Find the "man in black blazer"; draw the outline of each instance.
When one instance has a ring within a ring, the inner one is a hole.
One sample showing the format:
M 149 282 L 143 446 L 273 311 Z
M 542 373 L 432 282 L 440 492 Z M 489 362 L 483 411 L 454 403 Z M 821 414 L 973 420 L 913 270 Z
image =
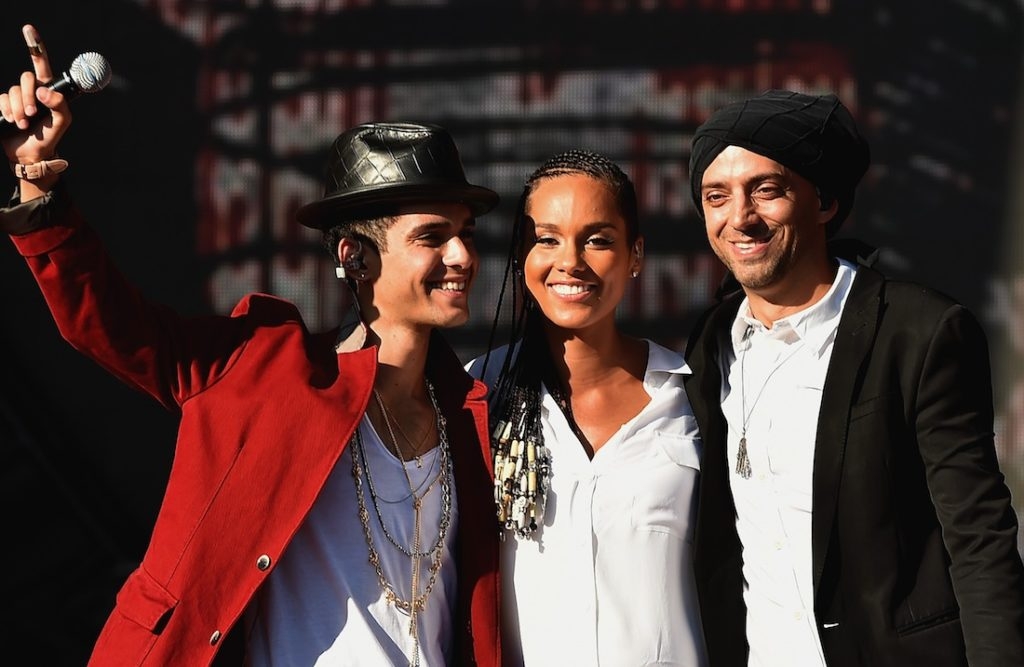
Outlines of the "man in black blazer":
M 1017 523 L 994 450 L 992 396 L 987 341 L 978 321 L 959 304 L 926 287 L 887 279 L 871 267 L 871 252 L 829 241 L 852 207 L 856 186 L 869 165 L 869 151 L 849 112 L 834 95 L 812 96 L 786 91 L 773 91 L 720 109 L 695 133 L 690 165 L 692 193 L 713 248 L 739 287 L 706 313 L 689 339 L 687 389 L 704 439 L 695 563 L 703 623 L 711 665 L 869 665 L 873 666 L 1024 665 L 1024 571 L 1016 545 Z

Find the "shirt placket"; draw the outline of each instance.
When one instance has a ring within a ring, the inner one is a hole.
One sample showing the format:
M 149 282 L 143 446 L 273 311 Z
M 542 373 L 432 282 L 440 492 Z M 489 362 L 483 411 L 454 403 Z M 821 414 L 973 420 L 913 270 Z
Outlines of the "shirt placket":
M 597 622 L 597 598 L 593 519 L 597 481 L 597 476 L 590 474 L 583 474 L 574 483 L 572 502 L 573 523 L 576 532 L 573 538 L 575 559 L 573 570 L 578 585 L 574 587 L 581 598 L 579 602 L 579 616 L 582 644 L 579 664 L 599 665 Z
M 579 452 L 564 451 L 559 474 L 573 477 L 568 492 L 568 502 L 559 500 L 559 510 L 568 509 L 567 525 L 573 526 L 570 549 L 563 564 L 568 568 L 564 575 L 572 582 L 570 589 L 576 598 L 572 602 L 576 610 L 572 619 L 566 619 L 566 639 L 576 644 L 579 657 L 579 664 L 599 665 L 598 651 L 596 570 L 594 542 L 594 508 L 598 475 L 594 472 L 592 462 L 588 463 L 582 459 L 582 445 L 565 420 L 554 416 L 559 409 L 550 395 L 546 392 L 543 401 L 552 435 L 559 443 L 579 447 Z
M 775 564 L 779 577 L 785 576 L 786 571 L 792 577 L 791 586 L 786 588 L 785 603 L 787 610 L 785 621 L 794 628 L 793 636 L 795 641 L 802 643 L 810 641 L 813 645 L 806 648 L 801 653 L 815 652 L 824 665 L 820 645 L 813 638 L 816 632 L 812 602 L 801 584 L 796 567 L 797 555 L 793 550 L 797 547 L 804 547 L 804 540 L 797 540 L 793 535 L 794 529 L 787 520 L 787 511 L 793 519 L 793 513 L 803 508 L 791 508 L 792 498 L 779 486 L 785 482 L 796 483 L 770 472 L 769 452 L 773 447 L 788 446 L 792 443 L 779 442 L 780 436 L 773 427 L 773 419 L 769 416 L 764 425 L 765 458 L 764 464 L 767 474 L 764 479 L 766 485 L 765 489 L 774 499 L 775 511 L 774 524 L 776 533 L 772 547 L 776 557 Z M 769 395 L 765 408 L 768 415 L 780 414 L 785 406 L 779 404 L 777 394 L 770 394 L 772 387 L 765 387 Z M 781 387 L 792 383 L 786 381 L 787 369 L 782 369 L 775 377 Z M 801 359 L 792 359 L 797 363 Z

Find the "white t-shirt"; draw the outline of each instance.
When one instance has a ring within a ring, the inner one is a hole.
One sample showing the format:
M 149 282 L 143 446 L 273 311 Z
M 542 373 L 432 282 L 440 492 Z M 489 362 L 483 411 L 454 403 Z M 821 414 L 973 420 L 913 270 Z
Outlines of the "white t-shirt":
M 698 478 L 701 442 L 683 386 L 683 375 L 690 372 L 680 355 L 650 341 L 644 385 L 652 401 L 602 446 L 591 460 L 546 388 L 542 393 L 542 424 L 544 441 L 551 453 L 551 477 L 543 523 L 531 538 L 516 538 L 508 532 L 501 551 L 503 645 L 507 665 L 563 667 L 567 665 L 608 666 L 677 665 L 691 667 L 706 664 L 692 565 L 692 547 L 695 485 Z M 487 376 L 498 373 L 506 347 L 491 354 Z M 469 373 L 477 375 L 482 367 L 482 357 L 469 364 Z
M 256 667 L 303 665 L 333 666 L 408 665 L 412 656 L 414 642 L 409 632 L 409 616 L 387 601 L 375 570 L 368 561 L 369 551 L 357 511 L 358 505 L 352 470 L 354 439 L 340 458 L 308 516 L 244 616 L 247 633 L 247 666 Z M 425 608 L 418 616 L 420 665 L 440 667 L 449 663 L 452 656 L 453 614 L 456 592 L 456 570 L 452 553 L 457 526 L 455 489 L 452 483 L 452 523 L 445 538 L 441 570 Z M 385 446 L 365 415 L 359 426 L 366 458 L 379 499 L 378 504 L 389 533 L 408 550 L 413 543 L 414 517 L 410 500 L 393 502 L 409 495 L 409 484 L 402 470 L 403 463 Z M 412 560 L 390 543 L 381 529 L 363 470 L 363 489 L 374 546 L 379 555 L 385 577 L 405 601 L 410 599 Z M 439 479 L 427 494 L 421 517 L 421 550 L 426 550 L 437 541 L 441 512 L 441 483 Z M 439 469 L 439 451 L 436 447 L 421 457 L 421 468 L 413 460 L 404 464 L 415 487 L 434 478 Z M 425 557 L 421 562 L 420 590 L 426 587 L 431 561 Z

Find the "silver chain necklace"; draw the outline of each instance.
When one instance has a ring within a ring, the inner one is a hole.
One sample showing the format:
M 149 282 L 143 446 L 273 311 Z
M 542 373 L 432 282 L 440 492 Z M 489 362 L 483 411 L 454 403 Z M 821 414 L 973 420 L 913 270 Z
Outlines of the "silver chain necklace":
M 442 476 L 443 466 L 439 466 L 437 474 L 432 473 L 439 462 L 443 463 L 441 455 L 435 455 L 431 460 L 430 466 L 419 484 L 414 486 L 411 478 L 403 464 L 402 469 L 408 484 L 409 492 L 403 497 L 392 500 L 386 499 L 379 494 L 373 496 L 378 500 L 386 504 L 397 504 L 418 496 L 422 500 Z M 379 392 L 374 388 L 373 393 L 391 439 L 395 455 L 400 461 L 404 460 L 401 454 L 392 424 L 392 419 Z M 418 469 L 422 467 L 421 454 L 417 448 L 413 455 Z M 421 448 L 426 439 L 422 439 L 418 446 Z M 426 490 L 420 492 L 426 484 Z M 435 420 L 436 422 L 437 411 L 435 411 Z M 371 486 L 371 492 L 376 491 Z M 396 427 L 398 422 L 394 420 Z
M 428 551 L 421 551 L 420 538 L 420 521 L 422 502 L 433 486 L 434 482 L 418 497 L 413 487 L 392 432 L 393 444 L 409 484 L 414 514 L 414 535 L 412 548 L 408 548 L 398 542 L 392 535 L 383 519 L 361 436 L 358 427 L 354 433 L 353 463 L 352 472 L 357 493 L 358 513 L 369 552 L 369 561 L 374 569 L 387 601 L 410 616 L 409 634 L 413 637 L 414 648 L 409 667 L 418 667 L 420 655 L 417 618 L 419 613 L 424 610 L 427 600 L 435 584 L 441 567 L 445 537 L 451 524 L 452 514 L 451 484 L 453 473 L 445 419 L 440 410 L 431 384 L 427 381 L 427 390 L 435 413 L 438 431 L 440 468 L 437 478 L 441 479 L 442 509 L 437 541 Z M 369 524 L 369 515 L 363 489 L 364 471 L 372 502 L 382 531 L 394 547 L 412 560 L 412 577 L 409 600 L 401 598 L 384 574 L 380 556 L 375 547 Z M 427 582 L 422 595 L 417 595 L 420 576 L 420 559 L 430 557 L 431 561 Z
M 748 425 L 754 410 L 770 380 L 775 373 L 792 358 L 804 345 L 803 341 L 797 345 L 769 372 L 748 411 L 746 405 L 745 378 L 745 359 L 748 351 L 752 346 L 750 339 L 754 332 L 754 326 L 748 324 L 741 341 L 743 345 L 740 355 L 741 432 L 738 448 L 735 472 L 744 479 L 749 479 L 752 475 L 752 468 L 748 452 L 748 447 L 746 435 Z

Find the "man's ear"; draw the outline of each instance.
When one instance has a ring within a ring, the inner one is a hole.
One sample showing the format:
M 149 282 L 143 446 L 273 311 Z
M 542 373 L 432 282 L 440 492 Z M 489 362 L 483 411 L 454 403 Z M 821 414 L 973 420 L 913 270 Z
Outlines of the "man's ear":
M 367 270 L 363 254 L 363 246 L 360 240 L 349 237 L 342 237 L 339 242 L 336 251 L 336 255 L 339 263 L 338 276 L 357 280 L 362 280 L 366 278 Z
M 820 189 L 816 188 L 819 200 L 819 221 L 822 225 L 827 223 L 838 213 L 838 203 L 837 199 L 828 193 Z

